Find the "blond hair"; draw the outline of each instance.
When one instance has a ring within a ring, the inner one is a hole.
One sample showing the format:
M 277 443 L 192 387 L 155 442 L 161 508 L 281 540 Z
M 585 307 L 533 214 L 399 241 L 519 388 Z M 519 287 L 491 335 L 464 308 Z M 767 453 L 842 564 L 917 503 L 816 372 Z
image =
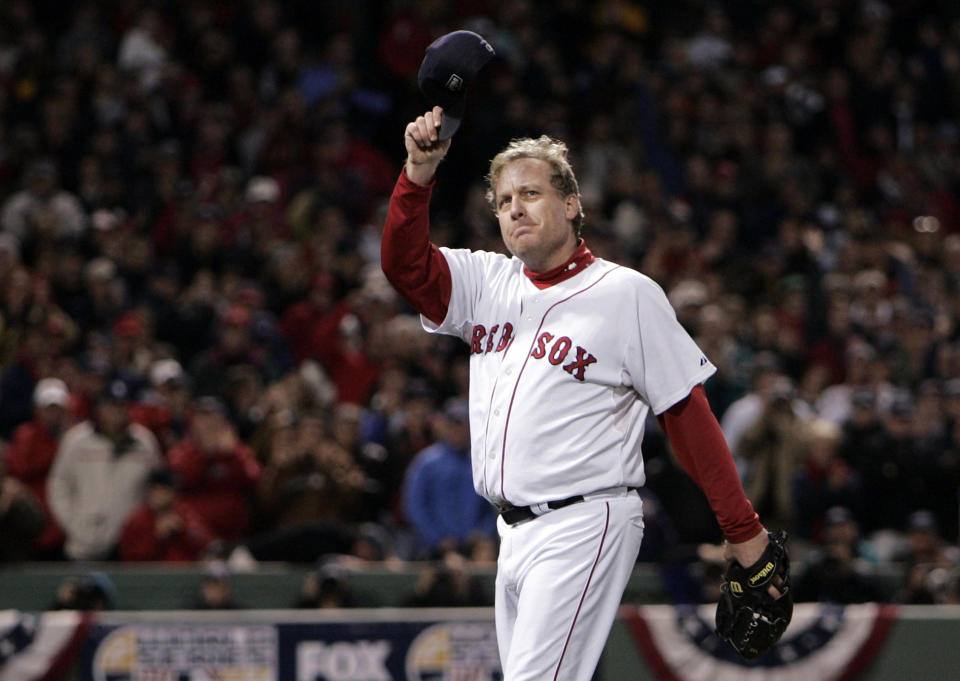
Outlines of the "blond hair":
M 487 179 L 488 187 L 486 193 L 486 199 L 496 214 L 497 210 L 495 191 L 502 171 L 509 163 L 524 158 L 538 159 L 547 162 L 552 168 L 550 184 L 564 197 L 575 195 L 578 200 L 578 213 L 573 219 L 574 232 L 578 238 L 581 234 L 584 218 L 578 182 L 568 159 L 568 148 L 564 142 L 544 135 L 538 138 L 519 138 L 513 140 L 491 160 L 490 169 Z

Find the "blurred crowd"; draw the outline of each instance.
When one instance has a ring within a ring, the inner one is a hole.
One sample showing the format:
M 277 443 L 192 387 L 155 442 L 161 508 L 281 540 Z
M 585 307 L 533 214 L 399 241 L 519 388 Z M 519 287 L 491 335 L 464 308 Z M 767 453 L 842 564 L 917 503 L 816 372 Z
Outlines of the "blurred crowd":
M 819 560 L 830 551 L 838 518 L 846 518 L 875 561 L 899 560 L 938 571 L 937 600 L 960 600 L 960 559 L 948 548 L 957 542 L 960 448 L 960 8 L 938 1 L 830 0 L 656 3 L 625 0 L 295 1 L 80 1 L 66 8 L 50 0 L 5 0 L 0 6 L 0 442 L 4 472 L 0 500 L 0 556 L 4 560 L 189 561 L 211 556 L 304 562 L 335 555 L 361 560 L 489 561 L 496 553 L 493 512 L 472 494 L 466 434 L 467 354 L 457 341 L 427 335 L 379 271 L 379 239 L 386 203 L 402 164 L 402 127 L 425 108 L 415 76 L 426 45 L 445 32 L 465 27 L 483 34 L 499 53 L 469 94 L 468 112 L 434 188 L 433 238 L 442 245 L 503 250 L 482 184 L 489 160 L 511 137 L 546 133 L 568 141 L 584 198 L 587 244 L 597 255 L 637 268 L 661 284 L 682 321 L 720 371 L 705 385 L 753 502 L 768 526 L 785 528 Z M 641 559 L 668 563 L 721 539 L 707 504 L 678 467 L 652 419 L 646 441 L 648 534 Z M 937 559 L 922 559 L 911 538 L 919 525 L 933 535 Z

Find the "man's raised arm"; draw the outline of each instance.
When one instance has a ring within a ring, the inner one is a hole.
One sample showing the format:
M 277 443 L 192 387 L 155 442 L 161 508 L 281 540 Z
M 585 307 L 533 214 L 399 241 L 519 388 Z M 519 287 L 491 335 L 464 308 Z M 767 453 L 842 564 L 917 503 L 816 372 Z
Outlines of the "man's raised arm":
M 382 268 L 387 278 L 401 296 L 415 309 L 436 324 L 441 324 L 446 315 L 452 288 L 450 270 L 443 255 L 429 239 L 429 202 L 437 168 L 449 149 L 452 140 L 439 141 L 437 136 L 442 117 L 442 108 L 435 107 L 407 125 L 404 136 L 407 158 L 390 200 L 381 246 Z

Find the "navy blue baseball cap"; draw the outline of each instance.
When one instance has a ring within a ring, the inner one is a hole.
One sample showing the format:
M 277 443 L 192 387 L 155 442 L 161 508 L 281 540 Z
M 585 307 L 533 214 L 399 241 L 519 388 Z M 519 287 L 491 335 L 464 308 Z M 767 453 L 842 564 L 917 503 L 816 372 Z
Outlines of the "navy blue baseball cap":
M 418 74 L 419 87 L 431 106 L 438 105 L 443 108 L 442 124 L 439 133 L 439 140 L 444 141 L 452 137 L 459 127 L 464 113 L 467 89 L 480 71 L 495 55 L 493 47 L 477 33 L 466 30 L 459 30 L 444 35 L 434 41 L 427 49 Z

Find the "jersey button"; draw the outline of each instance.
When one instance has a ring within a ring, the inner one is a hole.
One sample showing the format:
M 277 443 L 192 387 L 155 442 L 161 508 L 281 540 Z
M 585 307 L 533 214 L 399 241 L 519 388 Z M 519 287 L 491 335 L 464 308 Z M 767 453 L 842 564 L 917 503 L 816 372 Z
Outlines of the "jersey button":
M 495 416 L 499 416 L 501 412 L 500 413 L 500 409 L 494 409 L 496 410 L 494 412 Z
M 488 455 L 489 458 L 491 459 L 495 459 L 496 457 L 496 452 L 493 450 L 491 450 Z
M 512 374 L 512 370 L 511 368 L 507 368 L 506 370 L 505 368 L 505 374 L 508 375 L 508 376 Z

